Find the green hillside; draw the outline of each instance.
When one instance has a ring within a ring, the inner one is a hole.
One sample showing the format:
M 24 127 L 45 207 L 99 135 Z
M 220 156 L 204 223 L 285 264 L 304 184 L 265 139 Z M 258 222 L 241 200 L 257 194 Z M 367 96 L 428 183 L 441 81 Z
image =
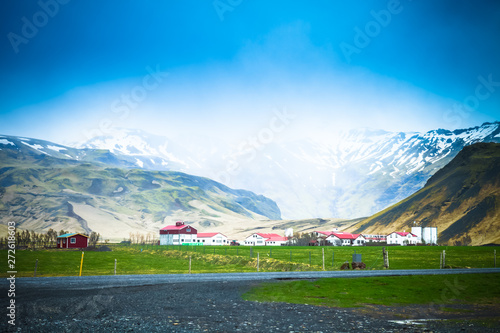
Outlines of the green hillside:
M 356 232 L 371 233 L 382 233 L 386 234 L 395 231 L 410 230 L 414 223 L 423 226 L 438 226 L 439 244 L 466 244 L 477 245 L 493 243 L 500 244 L 500 144 L 492 143 L 478 143 L 464 148 L 451 162 L 431 177 L 423 188 L 408 198 L 369 218 L 364 220 L 351 229 Z
M 207 227 L 220 225 L 220 219 L 273 219 L 277 220 L 281 218 L 279 209 L 274 201 L 248 191 L 232 189 L 209 179 L 178 172 L 164 172 L 112 167 L 102 163 L 90 163 L 67 159 L 61 159 L 30 151 L 4 147 L 0 151 L 0 222 L 5 225 L 8 221 L 15 221 L 19 228 L 40 231 L 44 231 L 50 228 L 85 232 L 96 231 L 109 238 L 125 237 L 131 232 L 157 232 L 158 228 L 173 220 L 182 220 L 199 223 Z M 111 156 L 102 152 L 102 156 Z M 93 151 L 93 156 L 99 152 Z

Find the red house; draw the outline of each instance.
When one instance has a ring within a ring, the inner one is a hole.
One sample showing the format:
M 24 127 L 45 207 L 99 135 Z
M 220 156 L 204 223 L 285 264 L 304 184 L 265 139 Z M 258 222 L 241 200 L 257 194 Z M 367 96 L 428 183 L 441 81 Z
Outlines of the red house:
M 196 243 L 197 241 L 197 230 L 189 225 L 185 225 L 184 222 L 176 222 L 176 225 L 170 225 L 160 229 L 160 245 L 178 245 Z
M 69 233 L 67 234 L 61 235 L 57 237 L 57 248 L 86 248 L 88 245 L 88 236 L 78 233 Z

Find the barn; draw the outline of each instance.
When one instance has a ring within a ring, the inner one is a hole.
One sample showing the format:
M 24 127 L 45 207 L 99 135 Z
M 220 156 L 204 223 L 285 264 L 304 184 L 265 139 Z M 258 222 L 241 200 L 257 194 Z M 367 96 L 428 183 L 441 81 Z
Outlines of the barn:
M 161 229 L 160 230 L 160 245 L 179 245 L 197 243 L 197 229 L 196 229 L 189 225 L 184 224 L 184 222 L 177 221 L 175 225 L 169 225 Z
M 88 245 L 88 236 L 78 233 L 67 233 L 69 234 L 64 234 L 57 237 L 57 248 L 86 248 Z
M 213 233 L 198 233 L 197 236 L 197 240 L 198 242 L 203 244 L 204 245 L 230 245 L 226 236 L 220 233 L 216 232 Z

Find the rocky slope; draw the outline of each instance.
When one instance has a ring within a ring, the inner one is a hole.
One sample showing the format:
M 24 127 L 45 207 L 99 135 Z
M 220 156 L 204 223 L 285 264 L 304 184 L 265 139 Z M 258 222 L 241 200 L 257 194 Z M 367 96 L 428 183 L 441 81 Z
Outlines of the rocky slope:
M 407 198 L 381 212 L 348 229 L 355 232 L 387 234 L 394 231 L 410 230 L 413 225 L 438 227 L 438 243 L 447 244 L 481 245 L 493 243 L 500 244 L 500 144 L 490 143 L 477 143 L 463 149 L 451 162 L 432 176 L 423 188 Z

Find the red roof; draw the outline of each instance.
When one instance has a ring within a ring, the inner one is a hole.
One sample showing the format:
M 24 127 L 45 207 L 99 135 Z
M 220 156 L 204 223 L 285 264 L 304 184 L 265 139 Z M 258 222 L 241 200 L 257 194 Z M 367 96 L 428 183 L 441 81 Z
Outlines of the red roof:
M 186 227 L 188 227 L 188 225 L 186 225 L 182 222 L 176 222 L 176 225 L 169 225 L 159 230 L 178 230 L 182 229 Z
M 289 240 L 285 237 L 281 236 L 274 236 L 272 237 L 271 237 L 265 240 L 266 242 L 275 241 L 275 242 L 278 241 L 285 241 Z
M 392 232 L 395 233 L 403 237 L 405 237 L 409 234 L 410 234 L 414 237 L 418 237 L 416 235 L 412 234 L 409 232 Z
M 342 233 L 338 233 L 332 232 L 331 235 L 333 235 L 339 238 L 340 239 L 351 239 L 353 240 L 359 237 L 361 235 L 359 234 Z
M 199 238 L 209 238 L 213 237 L 218 234 L 222 235 L 222 236 L 226 237 L 226 236 L 218 232 L 213 232 L 215 233 L 198 233 L 197 236 Z
M 265 238 L 265 242 L 274 241 L 287 241 L 288 239 L 288 238 L 281 236 L 277 234 L 271 233 L 255 233 L 258 235 L 264 238 Z

